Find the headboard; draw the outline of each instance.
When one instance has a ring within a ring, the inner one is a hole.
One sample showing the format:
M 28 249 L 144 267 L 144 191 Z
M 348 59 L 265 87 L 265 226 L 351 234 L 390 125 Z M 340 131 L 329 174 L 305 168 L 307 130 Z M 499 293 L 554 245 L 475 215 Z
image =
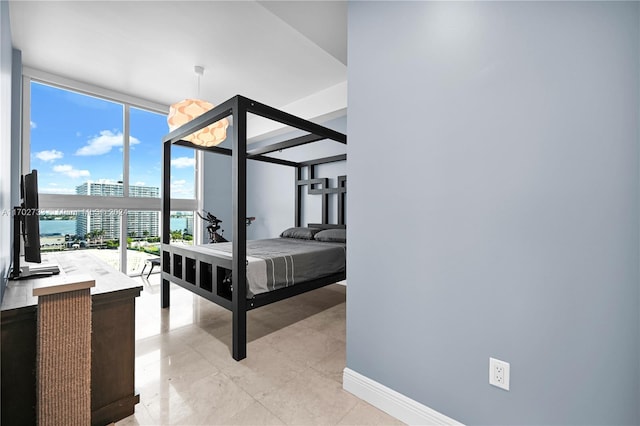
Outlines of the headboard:
M 333 188 L 329 187 L 329 178 L 320 178 L 316 177 L 316 168 L 317 164 L 310 164 L 298 168 L 297 173 L 295 197 L 295 202 L 296 206 L 295 213 L 295 226 L 302 226 L 302 211 L 303 187 L 307 187 L 306 195 L 322 195 L 322 200 L 321 211 L 322 223 L 308 224 L 309 227 L 322 228 L 346 228 L 345 205 L 347 176 L 343 175 L 337 177 L 337 187 Z M 337 196 L 337 224 L 329 224 L 329 196 Z M 308 179 L 302 179 L 302 171 L 303 167 L 308 167 Z

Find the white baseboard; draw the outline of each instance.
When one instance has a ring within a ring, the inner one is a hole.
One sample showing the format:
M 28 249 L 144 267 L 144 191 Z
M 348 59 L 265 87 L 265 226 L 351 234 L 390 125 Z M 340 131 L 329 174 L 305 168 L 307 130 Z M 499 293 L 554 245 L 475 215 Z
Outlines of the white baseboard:
M 463 425 L 451 418 L 411 399 L 379 383 L 346 367 L 343 372 L 343 388 L 363 400 L 403 422 L 410 425 Z

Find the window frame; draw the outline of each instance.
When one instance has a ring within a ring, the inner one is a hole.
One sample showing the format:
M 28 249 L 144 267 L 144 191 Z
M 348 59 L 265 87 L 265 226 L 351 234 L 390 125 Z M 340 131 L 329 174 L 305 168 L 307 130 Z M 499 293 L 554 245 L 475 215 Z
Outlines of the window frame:
M 70 194 L 39 194 L 39 205 L 42 210 L 59 209 L 69 210 L 86 209 L 122 210 L 123 214 L 120 221 L 120 271 L 126 274 L 127 268 L 127 251 L 122 249 L 122 242 L 127 242 L 127 211 L 157 211 L 161 214 L 161 198 L 141 197 L 132 197 L 129 193 L 130 145 L 130 107 L 161 114 L 168 114 L 169 106 L 79 81 L 74 80 L 28 67 L 23 67 L 22 78 L 23 99 L 22 108 L 22 144 L 21 163 L 23 171 L 30 171 L 31 143 L 31 83 L 36 82 L 121 104 L 123 108 L 123 197 L 74 195 Z M 203 158 L 201 153 L 195 156 L 194 199 L 171 199 L 172 210 L 194 212 L 203 210 L 203 186 L 201 166 Z M 202 240 L 202 224 L 194 219 L 194 244 L 200 244 Z M 158 150 L 162 149 L 161 141 L 158 141 Z

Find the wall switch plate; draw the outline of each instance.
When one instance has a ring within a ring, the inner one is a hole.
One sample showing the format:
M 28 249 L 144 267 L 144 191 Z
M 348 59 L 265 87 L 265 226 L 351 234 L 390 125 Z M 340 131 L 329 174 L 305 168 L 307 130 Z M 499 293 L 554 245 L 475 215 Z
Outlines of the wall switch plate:
M 490 384 L 508 391 L 509 390 L 510 376 L 510 364 L 506 362 L 496 359 L 490 357 L 489 368 L 489 382 Z

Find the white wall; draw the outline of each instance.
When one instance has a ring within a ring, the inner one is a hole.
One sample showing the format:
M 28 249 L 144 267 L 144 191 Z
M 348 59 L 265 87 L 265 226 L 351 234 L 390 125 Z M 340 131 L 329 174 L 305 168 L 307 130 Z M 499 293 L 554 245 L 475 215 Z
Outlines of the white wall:
M 12 45 L 8 2 L 0 0 L 0 171 L 1 175 L 0 182 L 0 236 L 0 301 L 3 294 L 11 258 L 11 194 L 11 116 L 12 53 Z
M 640 377 L 639 266 L 639 3 L 628 2 L 358 2 L 349 3 L 349 146 L 349 237 L 347 320 L 347 367 L 459 421 L 469 424 L 639 424 Z M 495 357 L 511 363 L 511 390 L 507 392 L 488 385 L 488 357 Z

